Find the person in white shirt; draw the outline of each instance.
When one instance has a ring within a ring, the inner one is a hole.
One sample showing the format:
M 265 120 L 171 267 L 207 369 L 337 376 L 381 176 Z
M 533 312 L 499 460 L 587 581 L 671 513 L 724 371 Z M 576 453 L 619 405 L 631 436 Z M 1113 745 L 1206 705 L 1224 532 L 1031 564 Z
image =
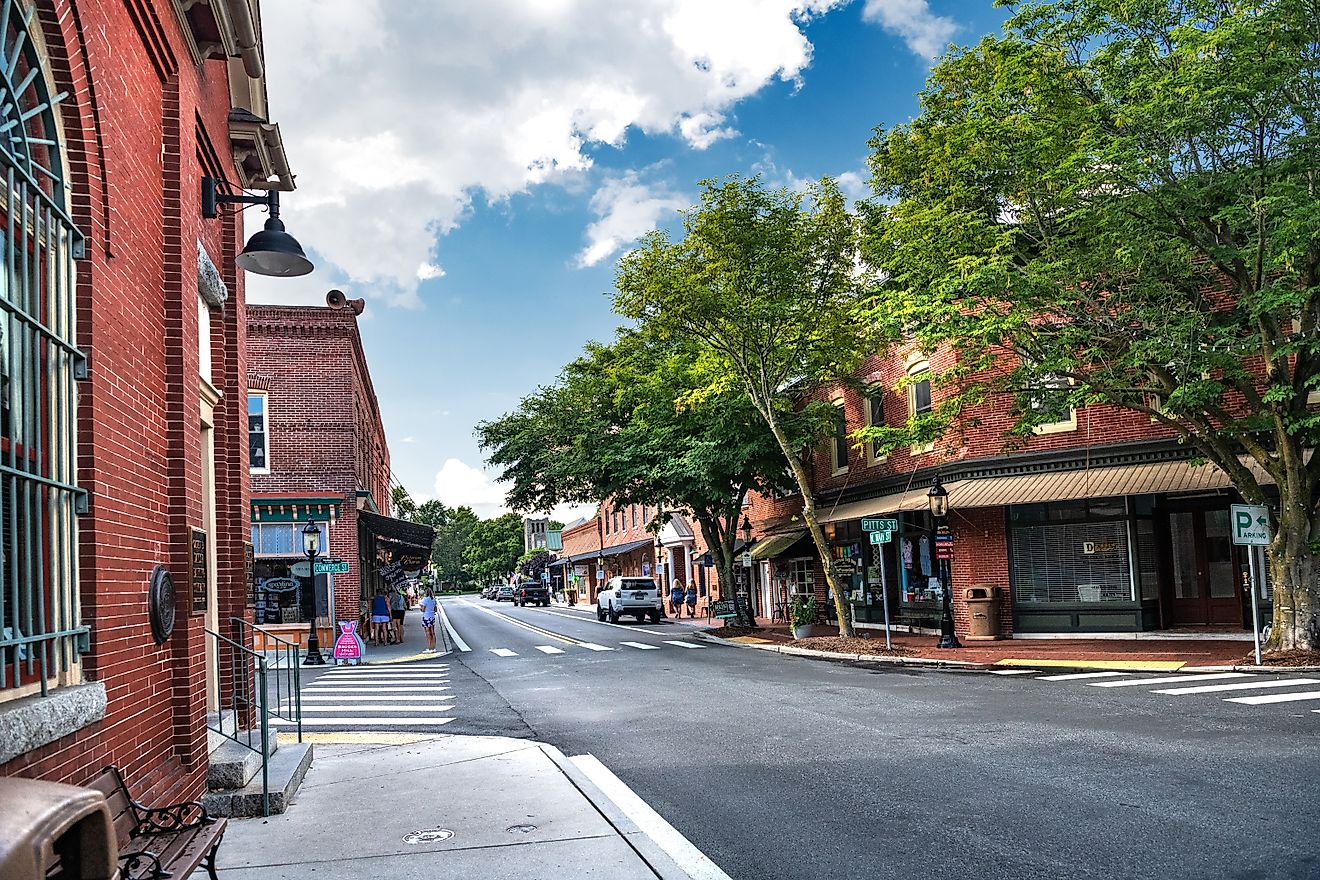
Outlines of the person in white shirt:
M 425 652 L 435 653 L 436 648 L 436 635 L 435 631 L 437 610 L 437 602 L 431 589 L 427 588 L 421 603 L 422 618 L 421 622 L 427 641 Z

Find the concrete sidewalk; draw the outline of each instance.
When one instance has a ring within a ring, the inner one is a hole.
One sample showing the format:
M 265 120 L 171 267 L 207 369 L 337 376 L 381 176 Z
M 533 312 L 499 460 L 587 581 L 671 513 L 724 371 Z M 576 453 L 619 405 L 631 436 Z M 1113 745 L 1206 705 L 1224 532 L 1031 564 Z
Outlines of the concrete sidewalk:
M 725 875 L 591 756 L 570 759 L 549 745 L 499 737 L 439 736 L 387 745 L 388 735 L 362 735 L 362 744 L 317 745 L 317 758 L 290 810 L 281 816 L 232 822 L 218 854 L 223 880 L 290 880 L 388 877 L 394 880 L 566 878 L 609 878 L 615 880 L 690 878 L 727 879 Z

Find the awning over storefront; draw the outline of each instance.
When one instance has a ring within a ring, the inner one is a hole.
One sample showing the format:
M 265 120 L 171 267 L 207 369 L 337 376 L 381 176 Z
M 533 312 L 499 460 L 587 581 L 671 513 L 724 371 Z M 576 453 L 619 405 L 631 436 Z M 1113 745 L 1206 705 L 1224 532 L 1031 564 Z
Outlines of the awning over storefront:
M 251 497 L 251 509 L 253 523 L 304 522 L 310 519 L 322 522 L 336 520 L 345 501 L 342 496 L 259 495 Z
M 1100 468 L 1081 469 L 947 482 L 950 509 L 987 507 L 1118 496 L 1205 491 L 1230 488 L 1232 484 L 1227 475 L 1213 463 L 1197 466 L 1184 461 L 1175 461 Z M 832 509 L 821 508 L 821 522 L 849 521 L 869 516 L 905 511 L 926 510 L 929 504 L 926 487 L 922 486 L 907 491 L 837 506 Z M 1258 479 L 1269 481 L 1265 474 L 1249 463 Z
M 609 557 L 634 551 L 642 548 L 651 546 L 653 542 L 649 539 L 645 539 L 611 547 L 607 547 L 599 554 L 605 557 Z
M 765 537 L 751 547 L 752 558 L 756 560 L 770 559 L 780 555 L 808 534 L 805 530 L 796 530 L 794 531 Z
M 361 509 L 358 513 L 359 524 L 373 537 L 376 550 L 386 550 L 390 562 L 399 564 L 404 570 L 415 570 L 424 567 L 429 559 L 434 538 L 434 530 L 428 526 L 387 517 Z

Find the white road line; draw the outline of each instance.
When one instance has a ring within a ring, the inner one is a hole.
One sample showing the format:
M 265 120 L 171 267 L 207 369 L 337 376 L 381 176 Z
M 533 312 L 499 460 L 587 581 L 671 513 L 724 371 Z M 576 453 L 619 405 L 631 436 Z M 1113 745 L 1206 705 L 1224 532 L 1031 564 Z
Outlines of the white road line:
M 1038 674 L 1040 670 L 1024 669 L 1006 669 L 1002 670 L 991 670 L 991 674 L 1007 676 L 1030 674 Z
M 451 623 L 444 608 L 444 604 L 438 602 L 437 607 L 439 611 L 441 622 L 444 628 L 457 647 L 462 652 L 470 652 L 471 648 L 467 644 L 458 634 Z
M 420 685 L 408 686 L 378 686 L 374 685 L 346 688 L 331 686 L 319 686 L 312 685 L 303 691 L 304 699 L 309 693 L 322 694 L 330 693 L 343 694 L 355 693 L 370 694 L 384 693 L 401 694 L 409 694 L 426 693 L 434 688 L 427 686 Z
M 359 674 L 328 675 L 320 677 L 317 681 L 332 681 L 336 682 L 360 680 L 390 680 L 406 682 L 411 681 L 423 681 L 446 677 L 450 674 L 448 670 L 438 670 L 434 672 L 401 674 L 397 675 L 377 673 L 368 674 L 364 673 Z
M 552 655 L 565 653 L 563 650 L 553 646 L 541 645 L 535 646 L 535 649 L 545 654 Z
M 581 622 L 614 627 L 628 631 L 660 636 L 673 634 L 669 632 L 663 632 L 644 629 L 636 625 L 627 625 L 611 623 L 606 621 L 599 621 L 593 617 L 587 617 L 543 609 L 535 609 L 540 613 L 550 614 Z
M 1059 675 L 1043 676 L 1036 680 L 1047 681 L 1065 681 L 1105 677 L 1112 677 L 1126 675 L 1130 673 L 1112 671 L 1099 672 L 1077 673 Z
M 515 657 L 519 655 L 515 652 L 505 648 L 496 648 L 494 649 L 490 649 L 490 653 L 496 654 L 498 656 L 507 658 L 508 657 Z
M 321 694 L 303 694 L 301 698 L 302 704 L 336 701 L 343 702 L 369 702 L 378 701 L 380 697 L 372 695 L 361 696 L 336 692 Z M 425 701 L 443 697 L 434 692 L 449 690 L 448 686 L 429 688 L 424 692 L 390 695 L 389 700 L 404 702 Z M 286 706 L 295 704 L 294 700 L 286 699 L 281 702 Z
M 314 717 L 315 713 L 328 712 L 354 712 L 367 711 L 387 713 L 392 712 L 413 712 L 432 707 L 438 711 L 450 711 L 453 707 L 453 698 L 436 697 L 431 700 L 435 705 L 431 707 L 421 706 L 402 706 L 393 703 L 377 704 L 317 704 L 313 706 L 303 705 L 303 718 Z
M 1230 684 L 1198 686 L 1166 689 L 1154 690 L 1153 693 L 1176 695 L 1193 694 L 1258 689 L 1292 687 L 1306 685 L 1320 684 L 1320 680 L 1314 679 L 1300 678 L 1268 681 L 1242 682 Z
M 1310 692 L 1274 694 L 1245 697 L 1229 698 L 1224 701 L 1251 705 L 1255 705 L 1312 700 L 1320 700 L 1320 691 L 1308 691 Z
M 443 683 L 449 680 L 447 675 L 422 678 L 401 679 L 385 677 L 375 678 L 341 679 L 323 682 L 316 682 L 305 687 L 347 687 L 381 685 L 402 685 L 425 686 L 435 683 Z
M 642 650 L 660 650 L 659 646 L 650 645 L 642 643 L 627 641 L 625 641 L 620 644 Z
M 704 646 L 676 640 L 665 640 L 664 644 L 667 644 L 692 649 L 702 649 Z
M 591 755 L 580 755 L 569 759 L 603 792 L 653 841 L 693 880 L 732 880 L 728 875 L 664 819 L 597 759 Z
M 1138 678 L 1120 681 L 1092 682 L 1089 686 L 1106 688 L 1150 685 L 1177 684 L 1231 678 L 1238 678 L 1249 677 L 1249 673 L 1233 672 L 1217 673 L 1197 674 L 1150 678 Z
M 439 726 L 449 723 L 456 719 L 449 717 L 402 717 L 388 718 L 372 717 L 310 718 L 303 716 L 302 727 L 376 727 L 399 726 Z M 279 727 L 297 726 L 295 722 L 290 722 L 280 719 Z M 272 726 L 277 725 L 273 719 Z
M 592 651 L 612 651 L 616 649 L 592 643 L 580 642 L 578 647 L 582 647 Z

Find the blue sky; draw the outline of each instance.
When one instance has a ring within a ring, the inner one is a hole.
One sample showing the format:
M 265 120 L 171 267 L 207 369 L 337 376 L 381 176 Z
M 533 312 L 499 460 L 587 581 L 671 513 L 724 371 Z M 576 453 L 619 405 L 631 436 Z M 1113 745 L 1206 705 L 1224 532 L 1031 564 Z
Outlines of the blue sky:
M 248 279 L 253 301 L 320 303 L 331 286 L 369 302 L 361 327 L 398 479 L 417 497 L 470 504 L 483 516 L 501 513 L 501 491 L 485 470 L 472 426 L 514 408 L 522 396 L 549 380 L 592 339 L 608 339 L 617 324 L 608 307 L 615 262 L 637 236 L 656 226 L 676 227 L 676 208 L 694 203 L 700 178 L 756 172 L 780 185 L 840 174 L 846 192 L 864 193 L 866 142 L 874 128 L 911 118 L 934 50 L 948 40 L 967 45 L 998 26 L 1004 15 L 987 0 L 490 0 L 480 3 L 418 4 L 409 0 L 282 0 L 263 9 L 272 116 L 280 125 L 300 187 L 282 201 L 285 220 L 319 266 L 307 279 Z

